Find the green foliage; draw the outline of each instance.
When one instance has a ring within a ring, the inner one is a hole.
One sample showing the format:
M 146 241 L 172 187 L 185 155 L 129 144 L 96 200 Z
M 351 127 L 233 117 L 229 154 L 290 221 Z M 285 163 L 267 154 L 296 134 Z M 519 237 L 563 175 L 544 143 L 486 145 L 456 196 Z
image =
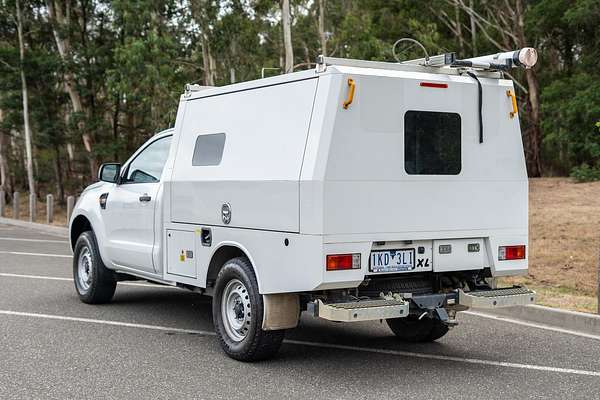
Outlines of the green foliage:
M 581 73 L 551 82 L 544 90 L 542 96 L 543 128 L 545 133 L 544 144 L 547 155 L 553 154 L 558 155 L 560 164 L 577 166 L 586 163 L 594 165 L 600 161 L 600 134 L 591 121 L 595 121 L 600 115 L 600 80 L 595 76 L 585 73 Z
M 571 175 L 576 181 L 581 182 L 597 181 L 600 180 L 600 152 L 598 151 L 598 147 L 596 144 L 595 151 L 595 157 L 596 161 L 595 165 L 591 166 L 585 162 L 578 166 L 575 166 L 571 171 Z M 597 136 L 600 136 L 600 120 L 595 124 L 598 129 L 599 133 Z M 597 142 L 600 141 L 597 137 Z
M 40 184 L 49 191 L 62 179 L 67 189 L 77 190 L 91 180 L 90 161 L 124 161 L 142 142 L 155 133 L 173 125 L 180 96 L 186 83 L 206 83 L 205 65 L 210 65 L 216 86 L 260 78 L 262 67 L 281 68 L 283 52 L 280 2 L 271 0 L 93 0 L 82 2 L 68 0 L 22 0 L 27 55 L 23 68 L 28 80 L 36 171 Z M 600 134 L 592 122 L 600 120 L 600 0 L 524 0 L 525 41 L 539 50 L 540 60 L 536 69 L 541 95 L 542 147 L 542 165 L 547 174 L 571 174 L 578 180 L 597 179 L 600 168 Z M 498 28 L 484 22 L 477 29 L 474 47 L 470 33 L 470 15 L 447 0 L 422 2 L 411 0 L 325 0 L 325 27 L 327 39 L 327 56 L 393 61 L 392 46 L 398 38 L 409 37 L 419 40 L 431 54 L 454 50 L 462 57 L 497 52 L 496 43 L 512 46 L 514 39 L 502 34 Z M 23 123 L 19 55 L 14 18 L 14 1 L 5 0 L 0 10 L 0 133 L 10 138 L 5 156 L 9 162 L 11 181 L 18 187 L 24 185 L 23 160 Z M 292 17 L 292 42 L 296 69 L 312 68 L 321 48 L 318 20 L 319 0 L 290 0 Z M 493 22 L 496 11 L 514 8 L 515 0 L 501 1 L 473 2 L 476 11 Z M 68 21 L 61 25 L 51 21 L 48 14 L 47 1 L 53 1 L 68 10 Z M 522 108 L 521 121 L 525 133 L 530 125 L 530 108 L 525 90 L 517 89 Z M 76 91 L 80 95 L 83 111 L 75 113 L 66 89 L 67 77 L 71 77 Z M 59 55 L 53 27 L 71 48 L 64 58 Z M 524 72 L 514 70 L 514 77 L 527 90 L 528 84 Z M 84 150 L 82 137 L 85 133 L 92 141 L 92 153 Z M 414 50 L 408 57 L 422 57 L 421 50 Z M 208 52 L 213 56 L 212 64 L 203 59 Z M 462 30 L 462 41 L 457 36 L 456 23 Z M 511 16 L 500 24 L 509 24 Z
M 570 176 L 578 182 L 582 182 L 599 181 L 600 179 L 600 167 L 596 166 L 597 167 L 591 167 L 585 163 L 580 166 L 577 166 L 572 169 Z

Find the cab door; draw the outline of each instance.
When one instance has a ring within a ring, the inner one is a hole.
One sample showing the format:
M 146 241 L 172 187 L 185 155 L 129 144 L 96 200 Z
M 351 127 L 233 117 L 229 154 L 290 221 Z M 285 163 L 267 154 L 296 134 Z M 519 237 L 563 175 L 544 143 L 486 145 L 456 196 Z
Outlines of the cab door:
M 156 225 L 155 227 L 156 198 L 159 189 L 162 172 L 168 155 L 172 136 L 166 136 L 147 143 L 124 168 L 121 178 L 121 182 L 113 187 L 110 192 L 106 193 L 106 203 L 103 215 L 108 242 L 107 251 L 112 263 L 116 265 L 147 272 L 154 273 L 153 251 Z

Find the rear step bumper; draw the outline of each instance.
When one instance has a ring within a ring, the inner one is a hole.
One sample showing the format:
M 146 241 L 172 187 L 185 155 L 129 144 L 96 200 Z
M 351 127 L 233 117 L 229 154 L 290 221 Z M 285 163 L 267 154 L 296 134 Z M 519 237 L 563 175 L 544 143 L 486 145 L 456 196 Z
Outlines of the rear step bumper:
M 459 290 L 444 294 L 421 295 L 406 299 L 398 297 L 394 299 L 376 299 L 339 303 L 324 303 L 321 299 L 308 303 L 307 310 L 311 315 L 331 321 L 344 322 L 379 320 L 383 319 L 405 317 L 409 315 L 411 306 L 421 312 L 427 310 L 431 312 L 437 309 L 448 307 L 459 311 L 469 308 L 478 308 L 487 309 L 534 304 L 536 292 L 523 287 L 513 287 L 509 288 L 495 289 L 466 292 Z
M 332 321 L 343 322 L 364 321 L 404 317 L 409 314 L 409 301 L 401 299 L 397 300 L 382 300 L 372 300 L 352 302 L 326 304 L 319 300 L 308 304 L 308 312 L 314 316 Z
M 458 303 L 466 307 L 490 309 L 504 307 L 526 305 L 535 303 L 536 292 L 523 287 L 512 287 L 510 288 L 504 288 L 480 291 L 466 292 L 458 290 Z

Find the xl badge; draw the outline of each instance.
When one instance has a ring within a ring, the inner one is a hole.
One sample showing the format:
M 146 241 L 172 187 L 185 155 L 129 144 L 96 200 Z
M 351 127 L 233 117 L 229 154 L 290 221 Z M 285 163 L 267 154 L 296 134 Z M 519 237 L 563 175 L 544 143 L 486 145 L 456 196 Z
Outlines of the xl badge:
M 231 221 L 231 207 L 229 203 L 224 203 L 222 206 L 221 212 L 222 214 L 222 220 L 224 224 L 229 224 Z

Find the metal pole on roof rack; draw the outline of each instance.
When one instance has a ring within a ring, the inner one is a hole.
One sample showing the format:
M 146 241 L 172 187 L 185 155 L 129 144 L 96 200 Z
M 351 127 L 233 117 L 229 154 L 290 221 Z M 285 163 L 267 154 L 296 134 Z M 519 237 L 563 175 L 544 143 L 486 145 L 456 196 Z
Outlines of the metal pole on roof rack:
M 530 47 L 526 47 L 519 50 L 493 54 L 489 55 L 470 58 L 460 60 L 456 60 L 453 66 L 492 69 L 498 69 L 502 70 L 517 67 L 532 68 L 537 63 L 538 55 L 536 50 Z

